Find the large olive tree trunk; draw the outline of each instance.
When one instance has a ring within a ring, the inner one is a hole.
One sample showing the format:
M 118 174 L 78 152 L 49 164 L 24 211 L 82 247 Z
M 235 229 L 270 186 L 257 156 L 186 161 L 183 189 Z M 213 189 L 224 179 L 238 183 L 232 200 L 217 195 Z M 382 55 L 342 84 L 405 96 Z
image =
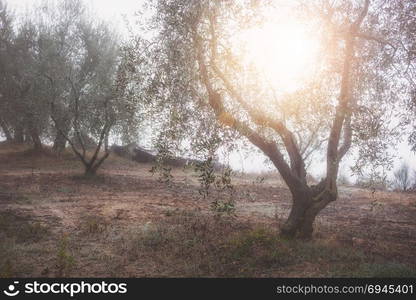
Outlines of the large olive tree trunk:
M 287 219 L 280 229 L 283 236 L 288 237 L 311 238 L 313 231 L 313 225 L 318 214 L 331 202 L 337 200 L 337 190 L 330 191 L 325 188 L 325 182 L 324 180 L 317 185 L 310 187 L 305 185 L 301 188 L 297 188 L 295 194 L 292 193 L 292 206 L 289 215 Z

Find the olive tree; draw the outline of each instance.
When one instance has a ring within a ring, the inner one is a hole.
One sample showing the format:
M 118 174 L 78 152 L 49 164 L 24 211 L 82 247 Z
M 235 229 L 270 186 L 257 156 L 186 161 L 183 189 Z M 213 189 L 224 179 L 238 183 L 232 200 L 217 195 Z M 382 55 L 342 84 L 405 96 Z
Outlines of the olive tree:
M 225 131 L 230 130 L 237 133 L 267 156 L 282 176 L 292 195 L 292 206 L 288 218 L 281 228 L 281 234 L 290 237 L 310 237 L 313 231 L 313 224 L 316 217 L 326 206 L 338 198 L 337 180 L 340 162 L 352 147 L 357 147 L 359 166 L 368 161 L 383 163 L 386 159 L 386 150 L 396 134 L 390 121 L 394 118 L 394 106 L 398 97 L 395 82 L 392 78 L 395 53 L 398 46 L 387 40 L 391 18 L 385 13 L 386 1 L 307 1 L 291 2 L 292 16 L 301 15 L 320 40 L 320 53 L 315 62 L 319 66 L 313 76 L 295 91 L 278 93 L 269 82 L 260 69 L 242 64 L 244 51 L 233 42 L 238 33 L 261 23 L 263 14 L 273 7 L 277 9 L 284 1 L 178 1 L 154 0 L 154 16 L 151 29 L 157 33 L 152 50 L 156 66 L 152 94 L 168 106 L 182 109 L 182 114 L 187 116 L 191 124 L 204 123 L 214 123 Z M 325 177 L 317 184 L 308 184 L 305 164 L 313 152 L 324 153 L 326 162 Z
M 62 149 L 67 141 L 84 166 L 86 175 L 94 175 L 110 153 L 108 141 L 111 130 L 118 120 L 118 114 L 123 108 L 123 90 L 118 84 L 117 77 L 120 53 L 118 41 L 115 34 L 107 24 L 100 22 L 92 21 L 88 13 L 79 1 L 63 1 L 60 13 L 55 23 L 49 18 L 47 23 L 42 25 L 39 32 L 43 32 L 41 50 L 46 54 L 41 62 L 41 73 L 48 88 L 51 117 L 56 131 L 55 148 Z M 91 145 L 87 145 L 91 139 L 95 144 L 89 149 Z M 52 12 L 58 12 L 57 8 L 52 8 Z

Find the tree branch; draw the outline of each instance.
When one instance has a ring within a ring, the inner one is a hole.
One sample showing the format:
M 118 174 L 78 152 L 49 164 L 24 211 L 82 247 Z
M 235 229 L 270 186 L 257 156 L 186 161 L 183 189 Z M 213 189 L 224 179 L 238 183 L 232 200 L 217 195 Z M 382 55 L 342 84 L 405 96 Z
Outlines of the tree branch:
M 76 155 L 78 156 L 85 166 L 88 166 L 88 162 L 85 160 L 85 156 L 79 152 L 76 148 L 74 144 L 68 136 L 62 131 L 52 113 L 51 116 L 51 118 L 55 124 L 55 126 L 59 132 L 71 146 L 71 147 Z M 52 102 L 51 104 L 51 108 L 53 111 L 54 107 L 54 105 Z
M 377 42 L 377 43 L 390 46 L 394 51 L 395 53 L 397 50 L 397 46 L 395 45 L 391 42 L 380 37 L 377 37 L 373 35 L 366 33 L 362 32 L 358 32 L 357 34 L 356 32 L 356 37 L 358 37 L 366 40 L 373 41 Z
M 283 141 L 291 162 L 291 169 L 302 182 L 306 183 L 306 172 L 305 165 L 294 136 L 290 130 L 280 121 L 274 120 L 263 113 L 258 112 L 248 105 L 248 104 L 243 98 L 240 93 L 237 92 L 224 73 L 219 68 L 216 63 L 217 57 L 217 38 L 215 29 L 216 21 L 212 14 L 210 16 L 210 34 L 211 32 L 210 48 L 211 56 L 210 65 L 219 78 L 223 81 L 227 91 L 242 107 L 249 115 L 252 120 L 256 125 L 269 127 L 279 134 Z
M 351 70 L 354 58 L 355 37 L 364 19 L 368 12 L 370 1 L 366 0 L 362 10 L 356 21 L 352 23 L 346 37 L 345 56 L 341 82 L 341 86 L 339 100 L 336 109 L 335 115 L 328 142 L 327 155 L 327 177 L 326 188 L 329 190 L 336 190 L 336 182 L 340 160 L 338 147 L 339 145 L 340 137 L 346 115 L 348 112 L 348 106 L 351 99 L 351 87 L 350 82 Z M 344 148 L 343 146 L 342 152 L 346 152 L 350 146 L 348 142 L 348 135 Z
M 209 104 L 213 110 L 219 122 L 234 129 L 247 138 L 252 143 L 264 152 L 271 160 L 277 168 L 285 181 L 291 190 L 296 193 L 295 187 L 297 187 L 302 183 L 298 177 L 293 174 L 290 168 L 287 164 L 283 156 L 277 147 L 275 143 L 268 142 L 265 138 L 261 136 L 247 125 L 240 121 L 230 114 L 226 112 L 219 93 L 213 87 L 210 79 L 205 61 L 203 56 L 200 38 L 199 38 L 195 32 L 194 36 L 194 40 L 197 58 L 202 82 L 206 88 L 208 94 Z

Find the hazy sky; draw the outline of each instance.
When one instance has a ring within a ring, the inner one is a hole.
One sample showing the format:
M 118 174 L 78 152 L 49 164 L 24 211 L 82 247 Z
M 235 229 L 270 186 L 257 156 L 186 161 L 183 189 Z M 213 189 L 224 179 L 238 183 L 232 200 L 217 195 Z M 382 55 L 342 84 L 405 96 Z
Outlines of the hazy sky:
M 99 15 L 105 18 L 110 19 L 115 17 L 119 17 L 120 14 L 128 14 L 132 13 L 143 4 L 144 0 L 82 0 L 87 4 L 92 5 L 96 10 Z M 42 2 L 38 0 L 6 0 L 7 3 L 14 7 L 20 8 Z
M 142 6 L 145 0 L 81 0 L 88 5 L 97 16 L 118 25 L 123 32 L 125 28 L 123 20 L 123 16 L 126 16 L 129 20 L 133 20 L 134 13 Z M 38 4 L 42 2 L 41 0 L 5 0 L 11 8 L 18 10 L 29 8 L 34 5 Z
M 82 0 L 89 5 L 92 11 L 96 13 L 97 17 L 102 18 L 111 22 L 119 27 L 121 32 L 127 32 L 123 19 L 125 17 L 132 22 L 134 22 L 134 14 L 145 2 L 145 0 Z M 237 152 L 228 155 L 232 166 L 237 169 L 243 169 L 246 171 L 254 171 L 259 172 L 265 170 L 270 170 L 274 168 L 267 167 L 264 163 L 265 158 L 263 155 L 255 154 L 249 154 L 247 158 L 247 152 L 241 153 Z M 397 157 L 395 164 L 396 168 L 404 159 L 416 170 L 416 155 L 410 151 L 410 149 L 406 141 L 404 141 L 398 144 L 398 149 L 396 153 Z M 20 10 L 31 6 L 41 2 L 40 0 L 6 0 L 10 7 L 17 10 Z M 314 175 L 318 175 L 322 174 L 325 168 L 325 161 L 314 161 L 309 171 Z M 346 170 L 351 163 L 351 159 L 347 158 L 343 165 Z

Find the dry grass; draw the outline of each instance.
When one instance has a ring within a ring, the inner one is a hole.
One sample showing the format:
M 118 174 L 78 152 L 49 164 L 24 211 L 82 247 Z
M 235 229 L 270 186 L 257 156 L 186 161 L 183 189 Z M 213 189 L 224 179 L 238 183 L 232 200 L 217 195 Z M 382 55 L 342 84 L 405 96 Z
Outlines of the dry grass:
M 146 257 L 150 268 L 158 271 L 152 276 L 183 277 L 243 277 L 310 276 L 334 276 L 385 277 L 416 276 L 416 270 L 401 264 L 393 263 L 386 263 L 378 258 L 367 255 L 362 252 L 351 247 L 340 247 L 340 245 L 324 239 L 318 239 L 311 241 L 293 241 L 280 238 L 277 232 L 261 224 L 240 223 L 230 219 L 220 219 L 186 212 L 175 214 L 164 222 L 155 225 L 149 224 L 137 231 L 127 238 L 125 253 L 127 253 L 130 261 L 140 260 L 141 257 Z
M 416 200 L 414 195 L 371 191 L 349 187 L 341 189 L 340 200 L 328 207 L 317 220 L 315 238 L 311 241 L 290 241 L 279 238 L 277 226 L 286 215 L 290 206 L 290 193 L 279 182 L 279 178 L 272 176 L 262 181 L 258 177 L 236 178 L 236 213 L 234 217 L 218 217 L 210 211 L 210 200 L 204 200 L 199 196 L 196 177 L 188 170 L 174 169 L 174 182 L 168 187 L 149 174 L 150 165 L 139 165 L 111 155 L 96 178 L 81 177 L 82 168 L 70 152 L 58 157 L 50 154 L 36 155 L 24 147 L 0 145 L 0 254 L 0 277 L 7 277 L 220 277 L 344 277 L 386 277 L 415 276 L 416 261 L 414 255 L 416 247 Z

